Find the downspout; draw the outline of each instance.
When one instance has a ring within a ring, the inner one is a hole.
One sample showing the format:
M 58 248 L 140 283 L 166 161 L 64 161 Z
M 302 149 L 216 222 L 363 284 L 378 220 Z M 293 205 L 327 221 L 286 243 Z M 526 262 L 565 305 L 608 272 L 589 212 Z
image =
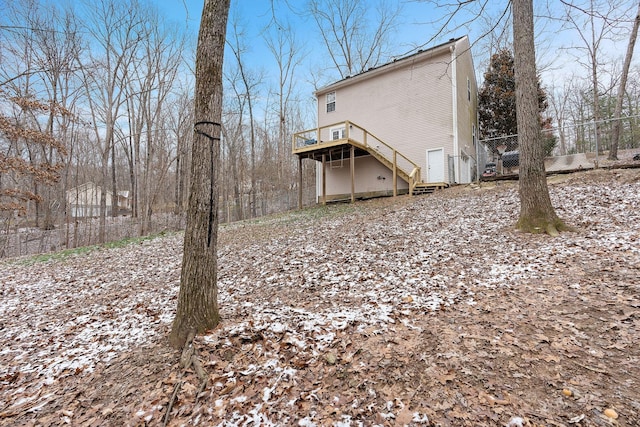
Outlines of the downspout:
M 457 82 L 457 64 L 455 43 L 450 48 L 451 56 L 452 78 L 452 111 L 453 139 L 453 148 L 454 170 L 454 177 L 455 183 L 460 183 L 459 170 L 459 157 L 458 124 Z
M 476 109 L 476 114 L 474 126 L 475 126 L 476 132 L 474 140 L 475 148 L 474 146 L 476 157 L 476 182 L 480 181 L 481 174 L 480 157 L 480 148 L 479 135 L 479 131 L 478 122 L 479 124 L 478 116 L 478 112 Z

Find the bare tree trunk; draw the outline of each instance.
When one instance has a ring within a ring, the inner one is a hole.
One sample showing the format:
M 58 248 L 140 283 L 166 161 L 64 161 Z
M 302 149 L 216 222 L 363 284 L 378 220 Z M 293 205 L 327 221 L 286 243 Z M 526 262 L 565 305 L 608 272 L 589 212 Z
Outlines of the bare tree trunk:
M 620 84 L 616 100 L 616 104 L 614 114 L 614 120 L 612 132 L 611 145 L 608 160 L 618 160 L 617 154 L 620 136 L 622 107 L 630 65 L 640 24 L 640 3 L 639 3 L 632 31 L 630 37 L 621 76 Z
M 176 166 L 174 180 L 174 214 L 179 215 L 182 210 L 182 176 L 181 172 L 182 164 L 182 153 L 181 155 L 182 145 L 180 136 L 178 133 L 177 137 L 176 158 Z
M 572 90 L 574 90 L 572 86 L 565 84 L 561 90 L 552 89 L 549 103 L 553 110 L 557 124 L 559 139 L 559 154 L 563 156 L 568 154 L 567 137 L 567 131 L 566 124 L 568 120 L 570 122 L 568 105 L 569 101 L 569 96 Z
M 115 218 L 118 214 L 119 207 L 118 206 L 117 184 L 116 173 L 116 145 L 114 141 L 111 146 L 111 170 L 112 206 L 111 217 Z
M 251 217 L 254 218 L 256 217 L 256 186 L 255 143 L 255 125 L 254 121 L 252 104 L 251 97 L 248 101 L 250 124 L 250 136 L 251 158 L 251 186 L 250 195 Z
M 171 345 L 177 348 L 183 348 L 190 334 L 202 332 L 215 327 L 220 321 L 217 298 L 217 252 L 218 198 L 217 174 L 220 164 L 220 146 L 222 102 L 222 69 L 227 20 L 230 0 L 206 0 L 204 5 L 198 42 L 196 65 L 196 78 L 195 129 L 191 173 L 190 193 L 185 236 L 180 288 L 176 316 L 173 322 L 170 338 Z
M 575 46 L 575 52 L 584 51 L 584 54 L 576 55 L 577 62 L 582 64 L 584 58 L 588 58 L 587 65 L 590 72 L 590 81 L 592 96 L 592 119 L 594 123 L 594 137 L 597 151 L 601 153 L 606 149 L 611 148 L 607 139 L 608 133 L 603 131 L 603 117 L 599 89 L 601 85 L 599 69 L 602 64 L 602 60 L 599 56 L 606 40 L 616 40 L 618 32 L 622 30 L 621 24 L 628 21 L 626 17 L 630 11 L 629 2 L 615 2 L 611 1 L 601 2 L 591 0 L 583 7 L 565 0 L 560 1 L 566 8 L 566 20 L 575 30 L 578 37 L 585 43 L 583 47 Z
M 153 156 L 154 149 L 151 131 L 151 114 L 149 106 L 146 106 L 148 115 L 146 120 L 148 125 L 148 130 L 146 134 L 146 156 L 143 175 L 143 206 L 141 221 L 141 228 L 140 235 L 145 235 L 149 233 L 149 227 L 152 207 L 151 206 L 151 172 L 151 163 Z
M 98 243 L 105 243 L 107 238 L 106 229 L 107 203 L 107 190 L 109 182 L 109 165 L 110 145 L 113 141 L 113 128 L 114 120 L 111 111 L 107 111 L 107 120 L 106 118 L 107 127 L 106 136 L 104 142 L 104 146 L 101 153 L 101 162 L 100 167 L 101 173 L 100 182 L 99 186 L 101 187 L 99 206 L 99 216 Z
M 109 160 L 112 146 L 115 142 L 115 132 L 120 109 L 126 100 L 123 88 L 135 57 L 135 52 L 142 40 L 141 31 L 143 20 L 137 3 L 127 4 L 113 0 L 99 0 L 92 3 L 86 28 L 96 44 L 95 54 L 99 56 L 102 66 L 99 72 L 90 73 L 86 70 L 82 70 L 84 83 L 96 140 L 101 157 L 100 171 L 101 173 L 100 184 L 102 192 L 100 203 L 98 241 L 104 244 L 106 221 L 106 192 L 109 187 Z M 113 193 L 111 203 L 112 210 L 116 205 L 114 201 L 117 195 Z M 102 137 L 102 128 L 105 132 L 105 138 Z
M 128 138 L 128 151 L 127 155 L 129 176 L 130 186 L 130 192 L 129 196 L 130 204 L 131 216 L 132 218 L 136 217 L 137 209 L 137 178 L 135 174 L 134 158 L 134 154 L 132 142 L 132 138 L 130 135 Z
M 560 146 L 559 151 L 560 149 L 560 155 L 564 157 L 567 153 L 566 142 L 566 136 L 564 128 L 564 120 L 560 118 L 557 122 L 558 124 L 559 140 Z
M 555 212 L 551 203 L 547 185 L 544 164 L 544 154 L 538 117 L 538 96 L 533 23 L 533 0 L 512 0 L 514 43 L 514 63 L 516 86 L 516 108 L 520 155 L 519 189 L 521 208 L 517 228 L 523 231 L 537 233 L 546 232 L 551 235 L 557 235 L 558 231 L 566 228 Z
M 296 79 L 295 73 L 303 57 L 292 29 L 288 24 L 283 27 L 286 31 L 278 31 L 276 35 L 271 37 L 267 36 L 265 40 L 269 49 L 277 63 L 278 69 L 278 84 L 277 88 L 278 106 L 278 137 L 276 145 L 275 164 L 278 188 L 282 188 L 292 176 L 292 166 L 289 145 L 290 138 L 288 132 L 291 125 L 289 118 L 290 105 Z M 282 22 L 277 24 L 282 27 Z
M 593 109 L 594 131 L 595 132 L 594 136 L 596 144 L 595 149 L 596 153 L 601 153 L 604 149 L 604 145 L 602 142 L 601 133 L 601 120 L 602 116 L 601 112 L 598 79 L 597 62 L 596 51 L 594 47 L 591 60 L 592 66 L 591 72 L 593 99 Z M 595 47 L 595 40 L 594 45 Z
M 236 23 L 233 24 L 234 35 L 233 33 L 234 42 L 229 44 L 237 61 L 238 73 L 245 93 L 235 93 L 246 101 L 248 108 L 249 119 L 250 159 L 250 176 L 249 207 L 250 217 L 256 217 L 256 153 L 255 146 L 256 142 L 255 131 L 255 122 L 253 110 L 254 93 L 253 92 L 256 87 L 257 83 L 253 77 L 247 71 L 243 59 L 243 54 L 245 49 L 242 45 L 241 40 L 242 34 L 239 30 Z M 241 122 L 238 126 L 242 126 Z

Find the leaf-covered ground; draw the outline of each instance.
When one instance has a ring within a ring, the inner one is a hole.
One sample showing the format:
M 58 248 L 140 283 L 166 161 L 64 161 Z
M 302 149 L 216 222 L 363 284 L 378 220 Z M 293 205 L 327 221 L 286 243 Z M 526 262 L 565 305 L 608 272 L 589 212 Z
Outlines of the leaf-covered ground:
M 640 426 L 640 169 L 613 171 L 592 171 L 550 179 L 550 191 L 558 214 L 577 229 L 558 238 L 517 233 L 513 228 L 519 210 L 517 184 L 507 182 L 453 188 L 431 196 L 377 200 L 318 208 L 225 227 L 220 229 L 219 296 L 223 324 L 195 340 L 195 349 L 209 377 L 204 386 L 193 370 L 179 368 L 179 354 L 166 345 L 178 294 L 182 234 L 42 262 L 17 259 L 0 265 L 0 425 L 62 425 L 85 426 L 121 425 L 320 426 Z

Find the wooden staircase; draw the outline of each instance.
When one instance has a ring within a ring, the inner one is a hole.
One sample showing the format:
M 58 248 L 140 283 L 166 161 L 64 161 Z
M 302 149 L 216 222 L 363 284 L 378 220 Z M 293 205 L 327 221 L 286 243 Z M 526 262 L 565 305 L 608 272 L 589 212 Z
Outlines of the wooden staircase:
M 411 186 L 412 179 L 415 179 L 403 168 L 397 166 L 397 173 L 400 178 L 410 184 L 410 194 L 415 196 L 418 195 L 425 195 L 434 193 L 435 191 L 450 187 L 448 183 L 441 182 L 437 183 L 427 183 L 422 181 L 418 182 L 413 182 L 413 186 Z M 368 152 L 381 163 L 389 169 L 393 171 L 393 161 L 380 152 L 369 147 L 366 151 Z M 416 165 L 418 169 L 420 168 Z
M 370 146 L 360 147 L 365 150 L 391 171 L 395 170 L 394 169 L 394 160 L 389 158 L 382 152 Z M 417 165 L 410 171 L 398 165 L 396 159 L 395 166 L 397 175 L 402 179 L 408 183 L 409 183 L 412 178 L 411 173 L 417 168 L 419 171 L 419 167 Z
M 305 157 L 317 160 L 319 155 L 330 153 L 339 148 L 343 150 L 345 146 L 353 147 L 368 153 L 394 173 L 394 196 L 397 192 L 396 185 L 397 176 L 409 184 L 409 194 L 414 195 L 431 194 L 437 190 L 449 187 L 448 183 L 441 182 L 437 183 L 425 183 L 421 177 L 421 168 L 414 162 L 397 150 L 363 128 L 350 121 L 346 121 L 296 133 L 293 137 L 293 154 L 297 154 L 301 159 Z M 331 129 L 344 129 L 343 138 L 333 139 Z
M 445 183 L 426 183 L 422 182 L 416 184 L 412 193 L 414 195 L 420 195 L 431 194 L 435 192 L 449 187 L 449 184 Z

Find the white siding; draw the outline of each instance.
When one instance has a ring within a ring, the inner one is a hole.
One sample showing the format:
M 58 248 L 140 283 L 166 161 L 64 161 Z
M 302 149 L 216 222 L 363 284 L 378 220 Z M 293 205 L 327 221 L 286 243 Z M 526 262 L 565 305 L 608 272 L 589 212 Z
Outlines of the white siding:
M 472 58 L 469 53 L 469 44 L 466 38 L 457 43 L 456 49 L 457 75 L 457 110 L 458 142 L 459 152 L 455 154 L 457 157 L 456 165 L 460 167 L 460 183 L 467 183 L 471 181 L 472 176 L 471 172 L 464 171 L 465 168 L 469 169 L 473 163 L 470 158 L 465 164 L 464 158 L 468 155 L 475 159 L 477 157 L 476 148 L 473 143 L 473 125 L 475 124 L 477 129 L 477 87 Z M 469 84 L 471 93 L 471 101 L 468 96 L 467 84 Z
M 348 120 L 362 127 L 409 158 L 421 167 L 422 179 L 427 180 L 426 152 L 430 149 L 444 148 L 444 156 L 459 156 L 460 152 L 455 153 L 453 146 L 454 129 L 453 116 L 452 67 L 451 61 L 453 42 L 401 60 L 336 83 L 315 93 L 318 99 L 318 126 L 321 127 Z M 475 80 L 468 39 L 464 37 L 456 42 L 455 51 L 460 53 L 458 60 L 465 58 L 464 62 L 457 65 L 457 104 L 459 149 L 469 153 L 475 152 L 471 142 L 471 116 L 475 121 Z M 384 167 L 374 168 L 375 160 L 370 158 L 356 163 L 356 192 L 370 191 L 367 186 L 372 176 L 379 176 Z M 350 178 L 335 169 L 328 169 L 327 194 L 350 193 Z M 326 113 L 326 96 L 327 92 L 335 92 L 335 111 Z M 472 102 L 467 99 L 467 80 L 469 76 L 472 88 Z M 389 180 L 374 180 L 378 189 L 390 184 Z M 366 175 L 357 170 L 364 167 L 372 168 L 371 174 Z M 327 130 L 327 135 L 321 135 L 321 141 L 329 137 Z
M 102 189 L 101 187 L 89 182 L 73 189 L 67 190 L 67 202 L 71 208 L 72 215 L 77 217 L 88 216 L 98 216 L 100 213 L 100 202 L 102 194 Z M 105 195 L 106 200 L 107 214 L 110 214 L 112 202 L 111 192 L 107 191 Z
M 361 193 L 380 192 L 385 191 L 389 192 L 393 191 L 393 178 L 392 171 L 384 166 L 371 156 L 363 156 L 355 159 L 355 174 L 354 172 L 355 193 Z M 345 158 L 343 162 L 337 161 L 331 162 L 327 162 L 327 195 L 331 195 L 340 194 L 345 195 L 351 193 L 351 180 L 350 163 L 349 158 Z M 398 190 L 408 190 L 408 184 L 402 180 L 398 178 Z M 318 200 L 322 200 L 321 186 L 318 195 Z M 321 171 L 321 165 L 318 169 Z

